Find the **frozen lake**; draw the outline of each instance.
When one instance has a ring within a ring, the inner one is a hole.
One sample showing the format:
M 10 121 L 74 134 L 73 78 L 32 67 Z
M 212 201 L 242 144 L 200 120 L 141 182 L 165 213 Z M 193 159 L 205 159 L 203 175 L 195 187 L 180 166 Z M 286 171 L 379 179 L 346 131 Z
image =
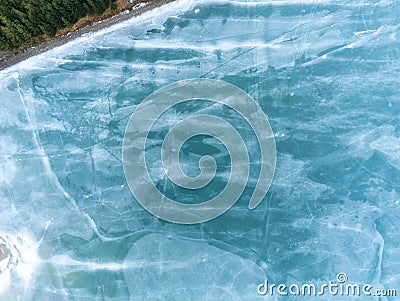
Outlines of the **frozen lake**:
M 335 281 L 338 273 L 346 273 L 349 283 L 370 284 L 376 289 L 400 289 L 400 1 L 199 1 L 179 0 L 128 21 L 78 39 L 0 72 L 1 117 L 0 124 L 0 300 L 314 300 L 397 300 L 390 296 L 299 296 L 259 295 L 256 287 L 266 279 L 271 283 L 297 284 L 310 283 L 317 285 Z M 243 194 L 230 210 L 212 221 L 194 225 L 180 225 L 161 220 L 146 211 L 134 198 L 125 179 L 122 163 L 122 141 L 130 116 L 149 94 L 168 84 L 191 78 L 205 78 L 221 80 L 237 86 L 249 94 L 268 117 L 276 142 L 276 171 L 270 189 L 263 202 L 251 211 L 247 207 L 260 171 L 259 149 L 254 134 L 238 115 L 208 101 L 189 102 L 165 113 L 152 127 L 147 145 L 146 156 L 149 173 L 157 188 L 170 198 L 196 203 L 215 196 L 223 189 L 232 167 L 227 150 L 218 140 L 203 135 L 188 141 L 180 152 L 182 170 L 192 177 L 199 174 L 198 159 L 207 153 L 213 156 L 218 166 L 214 180 L 198 191 L 178 187 L 166 178 L 162 170 L 160 145 L 169 128 L 184 118 L 208 111 L 235 125 L 249 149 L 250 176 Z

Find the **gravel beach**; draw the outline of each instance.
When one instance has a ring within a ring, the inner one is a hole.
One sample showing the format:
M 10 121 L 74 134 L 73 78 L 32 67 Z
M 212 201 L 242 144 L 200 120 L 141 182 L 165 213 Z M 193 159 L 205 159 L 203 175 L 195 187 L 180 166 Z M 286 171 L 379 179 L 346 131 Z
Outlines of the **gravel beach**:
M 63 35 L 57 37 L 47 42 L 23 50 L 15 53 L 11 52 L 3 52 L 0 56 L 0 70 L 4 69 L 24 60 L 28 58 L 39 54 L 64 44 L 85 34 L 90 32 L 94 32 L 108 27 L 137 16 L 143 13 L 173 1 L 175 0 L 153 0 L 136 6 L 129 10 L 121 12 L 107 19 L 99 21 Z

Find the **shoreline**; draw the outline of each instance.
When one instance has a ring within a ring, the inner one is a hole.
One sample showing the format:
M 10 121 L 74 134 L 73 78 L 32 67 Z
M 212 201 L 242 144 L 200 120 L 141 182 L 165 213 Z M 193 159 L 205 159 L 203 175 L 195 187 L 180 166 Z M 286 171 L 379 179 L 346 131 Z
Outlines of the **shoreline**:
M 116 14 L 109 18 L 104 19 L 85 26 L 81 28 L 67 32 L 67 33 L 56 37 L 50 41 L 46 41 L 37 45 L 24 49 L 16 53 L 10 52 L 3 54 L 0 58 L 0 70 L 3 70 L 27 59 L 31 57 L 42 53 L 67 43 L 85 34 L 98 31 L 119 23 L 138 16 L 155 8 L 162 6 L 176 0 L 150 0 L 142 5 L 138 4 L 130 9 Z

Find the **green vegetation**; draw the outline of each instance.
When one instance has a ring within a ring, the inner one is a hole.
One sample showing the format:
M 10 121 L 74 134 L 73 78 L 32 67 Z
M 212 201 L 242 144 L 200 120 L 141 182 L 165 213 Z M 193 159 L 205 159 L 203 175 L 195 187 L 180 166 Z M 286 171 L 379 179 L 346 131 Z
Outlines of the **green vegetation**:
M 12 50 L 28 43 L 40 41 L 44 35 L 51 37 L 55 36 L 57 30 L 71 26 L 76 23 L 79 19 L 88 15 L 102 15 L 106 9 L 111 6 L 112 9 L 116 9 L 115 0 L 0 0 L 0 50 Z

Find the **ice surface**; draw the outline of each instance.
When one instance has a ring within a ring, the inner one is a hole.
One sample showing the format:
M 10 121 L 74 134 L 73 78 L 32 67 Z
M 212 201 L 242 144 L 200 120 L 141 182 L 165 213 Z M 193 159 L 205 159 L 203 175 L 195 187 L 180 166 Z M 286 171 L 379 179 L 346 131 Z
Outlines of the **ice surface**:
M 0 122 L 0 235 L 20 250 L 19 269 L 1 265 L 0 285 L 4 300 L 258 300 L 257 285 L 266 278 L 275 283 L 327 282 L 335 279 L 337 273 L 346 272 L 351 282 L 372 284 L 377 287 L 400 289 L 400 119 L 400 1 L 196 1 L 181 0 L 97 33 L 87 35 L 1 72 L 0 94 L 2 107 Z M 163 222 L 147 212 L 135 201 L 126 184 L 121 163 L 122 139 L 129 117 L 148 94 L 168 83 L 195 77 L 221 79 L 238 86 L 250 94 L 264 110 L 276 135 L 277 151 L 277 171 L 270 191 L 262 204 L 251 212 L 247 207 L 259 170 L 257 148 L 253 133 L 233 113 L 207 103 L 167 112 L 154 126 L 148 141 L 150 170 L 155 183 L 171 197 L 185 195 L 186 200 L 193 201 L 217 194 L 230 174 L 226 149 L 217 141 L 206 137 L 183 147 L 182 158 L 183 171 L 195 176 L 198 172 L 199 145 L 211 152 L 219 165 L 216 179 L 209 188 L 196 193 L 181 190 L 162 178 L 159 149 L 166 131 L 182 118 L 196 112 L 210 111 L 235 123 L 250 149 L 250 179 L 244 195 L 229 211 L 217 219 L 200 225 L 186 226 Z M 369 297 L 369 300 L 397 300 L 393 297 Z M 310 300 L 310 297 L 288 297 L 283 300 Z M 361 297 L 347 297 L 342 300 L 365 300 Z M 331 300 L 327 294 L 317 300 Z M 275 296 L 261 300 L 281 300 Z

